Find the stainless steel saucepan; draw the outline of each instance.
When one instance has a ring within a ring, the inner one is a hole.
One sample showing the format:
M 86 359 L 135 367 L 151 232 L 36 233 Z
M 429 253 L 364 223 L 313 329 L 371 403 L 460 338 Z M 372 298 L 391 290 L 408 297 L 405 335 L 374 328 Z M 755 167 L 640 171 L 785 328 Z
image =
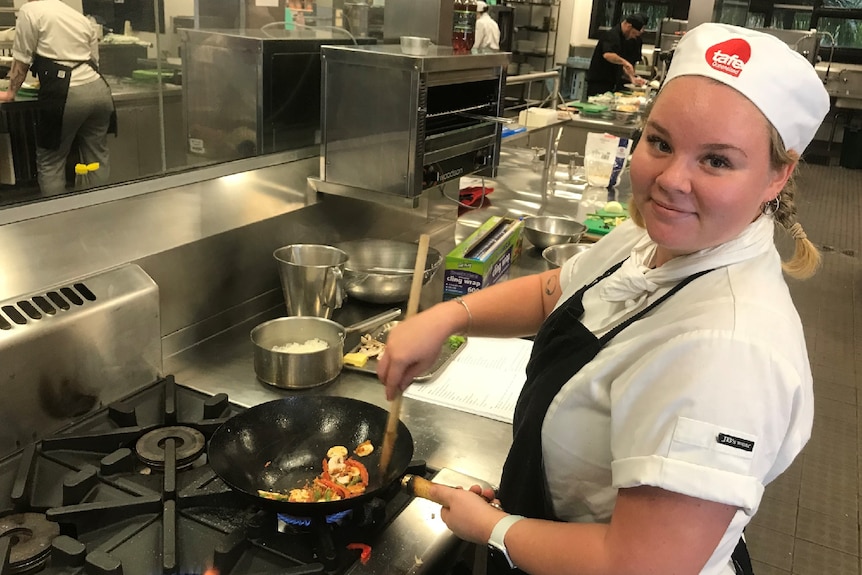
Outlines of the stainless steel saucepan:
M 328 319 L 306 316 L 282 317 L 262 323 L 251 331 L 251 339 L 254 346 L 254 369 L 259 380 L 276 387 L 293 389 L 314 387 L 331 381 L 339 375 L 343 367 L 344 341 L 348 333 L 367 331 L 401 316 L 401 309 L 393 309 L 347 327 Z M 323 340 L 329 346 L 317 351 L 298 353 L 274 350 L 274 348 L 294 343 L 301 344 L 316 339 Z

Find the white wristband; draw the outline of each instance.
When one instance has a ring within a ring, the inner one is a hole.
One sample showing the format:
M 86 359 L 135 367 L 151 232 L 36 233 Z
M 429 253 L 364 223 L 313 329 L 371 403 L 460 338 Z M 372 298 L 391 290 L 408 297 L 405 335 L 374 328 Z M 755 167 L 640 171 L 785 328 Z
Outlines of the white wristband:
M 505 537 L 510 527 L 519 521 L 526 518 L 519 515 L 507 515 L 499 520 L 493 529 L 489 539 L 488 544 L 491 549 L 500 552 L 508 563 L 511 569 L 517 568 L 511 559 L 505 544 Z

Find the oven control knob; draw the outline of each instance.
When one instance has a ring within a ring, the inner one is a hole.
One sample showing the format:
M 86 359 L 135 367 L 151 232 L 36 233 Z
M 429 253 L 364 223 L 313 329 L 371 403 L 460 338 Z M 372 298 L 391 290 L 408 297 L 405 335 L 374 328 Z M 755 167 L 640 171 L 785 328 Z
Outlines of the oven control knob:
M 439 171 L 436 167 L 432 166 L 428 166 L 423 169 L 423 185 L 427 187 L 435 185 L 440 182 L 441 177 Z
M 489 156 L 487 150 L 481 150 L 476 153 L 474 160 L 474 165 L 478 167 L 482 167 L 488 165 Z

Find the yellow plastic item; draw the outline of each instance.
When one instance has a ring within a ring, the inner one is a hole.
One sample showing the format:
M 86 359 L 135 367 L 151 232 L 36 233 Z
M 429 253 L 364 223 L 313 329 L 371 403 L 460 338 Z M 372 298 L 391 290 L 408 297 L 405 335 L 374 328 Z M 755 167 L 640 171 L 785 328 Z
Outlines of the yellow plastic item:
M 85 164 L 79 163 L 75 165 L 75 171 L 76 175 L 85 175 L 91 172 L 97 171 L 100 167 L 100 165 L 97 161 L 89 164 Z
M 343 363 L 356 367 L 364 367 L 368 360 L 369 359 L 367 355 L 360 353 L 349 353 L 343 356 Z

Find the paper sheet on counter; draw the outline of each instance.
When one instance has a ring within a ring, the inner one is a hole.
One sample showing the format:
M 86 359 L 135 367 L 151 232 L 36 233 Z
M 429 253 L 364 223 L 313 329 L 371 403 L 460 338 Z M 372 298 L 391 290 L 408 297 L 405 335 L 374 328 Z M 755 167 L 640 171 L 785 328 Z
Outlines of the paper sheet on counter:
M 405 393 L 406 397 L 439 405 L 505 422 L 512 423 L 515 405 L 526 378 L 525 371 L 532 348 L 532 341 L 515 338 L 492 338 L 470 337 L 465 347 L 436 379 L 431 382 L 412 384 Z

